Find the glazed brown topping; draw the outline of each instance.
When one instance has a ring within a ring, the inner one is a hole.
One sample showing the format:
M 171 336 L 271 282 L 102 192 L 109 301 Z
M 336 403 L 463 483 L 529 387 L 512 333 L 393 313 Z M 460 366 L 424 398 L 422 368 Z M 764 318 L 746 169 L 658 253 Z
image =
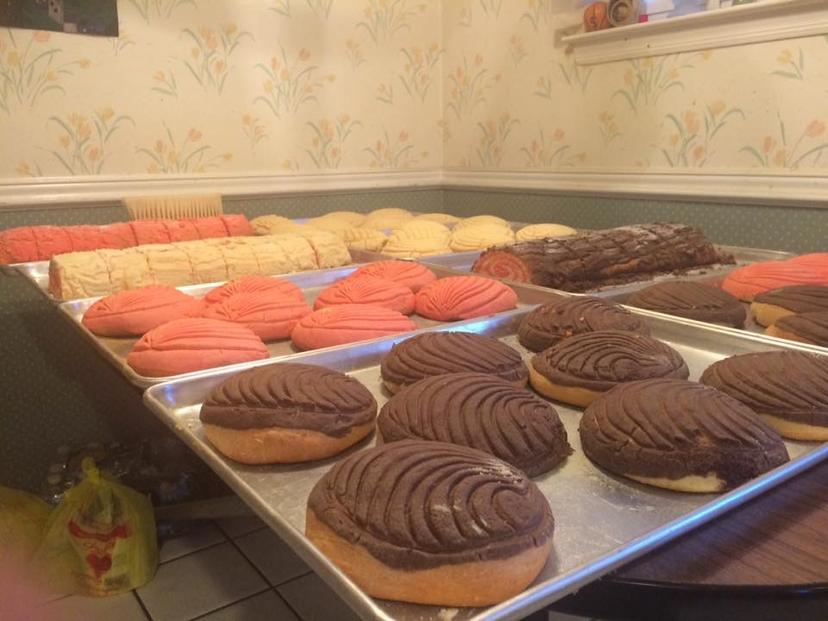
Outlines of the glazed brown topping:
M 356 453 L 340 461 L 317 482 L 309 497 L 308 505 L 318 519 L 350 543 L 362 545 L 381 562 L 396 568 L 418 570 L 449 564 L 481 561 L 509 557 L 543 544 L 551 537 L 554 524 L 548 502 L 532 481 L 516 468 L 480 451 L 452 444 L 410 440 L 387 444 Z
M 215 388 L 202 406 L 200 416 L 203 423 L 235 429 L 250 429 L 270 427 L 279 427 L 317 431 L 332 436 L 343 436 L 354 426 L 367 424 L 374 419 L 378 405 L 369 391 L 358 381 L 342 373 L 314 365 L 283 363 L 254 368 L 234 375 Z
M 528 370 L 517 351 L 496 339 L 475 334 L 459 332 L 433 332 L 416 336 L 394 346 L 382 360 L 381 373 L 384 380 L 397 384 L 409 384 L 427 377 L 449 373 L 464 372 L 478 372 L 491 374 L 511 382 L 525 382 L 528 377 Z
M 828 286 L 812 285 L 796 285 L 771 290 L 754 296 L 754 302 L 779 306 L 795 313 L 805 313 L 821 311 L 828 311 Z
M 743 327 L 746 317 L 746 309 L 738 298 L 716 287 L 702 283 L 687 281 L 672 281 L 655 284 L 633 294 L 626 303 L 629 305 L 686 318 L 737 327 Z
M 828 357 L 798 351 L 773 351 L 733 356 L 715 363 L 705 370 L 700 380 L 704 384 L 714 387 L 734 397 L 758 413 L 766 414 L 801 423 L 820 426 L 828 426 Z
M 384 405 L 377 420 L 379 430 L 386 443 L 407 439 L 419 439 L 453 443 L 471 447 L 487 452 L 521 469 L 529 476 L 536 476 L 551 469 L 560 463 L 571 453 L 565 430 L 553 407 L 527 390 L 520 389 L 498 378 L 478 373 L 455 373 L 428 378 L 411 385 L 397 394 Z
M 604 330 L 576 335 L 534 356 L 532 362 L 534 369 L 553 383 L 586 388 L 592 390 L 605 391 L 620 383 L 662 377 L 685 379 L 690 375 L 687 366 L 679 353 L 667 345 L 653 338 L 635 333 L 615 330 Z
M 573 335 L 592 331 L 613 329 L 637 332 L 643 334 L 649 334 L 649 328 L 644 319 L 616 304 L 592 297 L 572 297 L 539 306 L 524 317 L 518 331 L 519 342 L 532 351 L 541 351 Z
M 595 400 L 584 412 L 579 429 L 584 451 L 589 458 L 610 470 L 624 474 L 673 479 L 694 475 L 703 477 L 713 472 L 732 488 L 789 460 L 787 451 L 779 435 L 746 406 L 722 392 L 694 382 L 666 379 L 654 379 L 621 385 Z
M 814 344 L 824 346 L 828 346 L 828 311 L 821 311 L 808 313 L 789 315 L 781 318 L 775 323 L 775 327 L 782 331 L 789 332 Z

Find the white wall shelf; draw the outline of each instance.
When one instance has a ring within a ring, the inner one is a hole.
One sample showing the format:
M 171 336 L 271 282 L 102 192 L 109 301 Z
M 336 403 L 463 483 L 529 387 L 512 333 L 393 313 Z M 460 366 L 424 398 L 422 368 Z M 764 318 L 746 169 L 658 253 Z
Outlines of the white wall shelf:
M 562 37 L 562 43 L 573 46 L 576 62 L 586 65 L 690 51 L 703 50 L 828 33 L 828 0 L 771 0 L 754 4 L 743 5 L 606 30 Z

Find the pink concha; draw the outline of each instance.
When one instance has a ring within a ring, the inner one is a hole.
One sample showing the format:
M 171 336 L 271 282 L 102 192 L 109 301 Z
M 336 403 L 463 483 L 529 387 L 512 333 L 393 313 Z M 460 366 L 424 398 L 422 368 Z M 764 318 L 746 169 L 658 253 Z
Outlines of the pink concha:
M 209 292 L 204 299 L 207 304 L 215 304 L 223 302 L 234 295 L 244 293 L 267 294 L 277 294 L 304 303 L 304 296 L 298 286 L 288 280 L 281 278 L 257 275 L 251 275 L 234 280 Z
M 388 260 L 371 263 L 361 267 L 353 273 L 352 277 L 367 275 L 387 279 L 406 286 L 416 293 L 421 288 L 437 280 L 437 276 L 429 269 L 423 265 L 409 261 L 395 260 Z
M 148 377 L 161 377 L 187 373 L 210 368 L 267 358 L 269 353 L 263 342 L 250 329 L 234 323 L 204 318 L 187 318 L 172 321 L 162 325 L 145 334 L 136 344 L 127 358 L 127 364 L 139 374 Z
M 83 325 L 97 336 L 118 337 L 140 336 L 161 325 L 173 320 L 200 315 L 203 305 L 201 301 L 172 287 L 160 285 L 150 286 L 116 293 L 102 298 L 89 307 L 82 319 Z
M 313 312 L 299 321 L 293 331 L 291 337 L 295 345 L 302 350 L 316 349 L 387 336 L 415 330 L 416 326 L 412 320 L 398 312 L 382 307 L 365 305 L 346 304 L 326 307 Z
M 755 295 L 774 289 L 794 285 L 812 284 L 817 285 L 828 284 L 828 253 L 814 253 L 809 255 L 804 255 L 784 261 L 774 261 L 752 264 L 735 270 L 726 276 L 721 288 L 744 301 L 752 301 Z
M 517 306 L 517 295 L 511 288 L 499 281 L 477 276 L 456 276 L 441 279 L 421 290 L 416 297 L 416 313 L 430 319 L 441 321 L 451 321 L 474 318 L 512 309 Z
M 333 305 L 350 304 L 372 305 L 384 307 L 406 315 L 410 314 L 414 311 L 415 296 L 409 287 L 387 279 L 366 275 L 359 275 L 344 279 L 333 284 L 321 292 L 315 303 L 314 308 L 318 309 Z
M 246 326 L 265 342 L 289 338 L 293 329 L 298 321 L 313 311 L 304 301 L 299 301 L 292 297 L 279 295 L 263 295 L 255 293 L 238 293 L 219 303 L 208 306 L 203 315 L 205 318 L 228 321 Z

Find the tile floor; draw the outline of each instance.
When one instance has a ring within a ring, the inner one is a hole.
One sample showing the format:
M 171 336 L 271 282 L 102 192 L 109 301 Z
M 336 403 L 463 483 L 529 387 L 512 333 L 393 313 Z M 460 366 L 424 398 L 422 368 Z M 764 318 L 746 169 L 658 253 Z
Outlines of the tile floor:
M 188 621 L 197 619 L 207 621 L 358 621 L 358 617 L 274 533 L 255 517 L 226 519 L 203 523 L 185 535 L 164 542 L 160 550 L 160 565 L 156 576 L 149 584 L 130 593 L 100 599 L 70 596 L 44 604 L 45 618 L 61 621 Z M 575 621 L 580 618 L 551 612 L 550 621 Z

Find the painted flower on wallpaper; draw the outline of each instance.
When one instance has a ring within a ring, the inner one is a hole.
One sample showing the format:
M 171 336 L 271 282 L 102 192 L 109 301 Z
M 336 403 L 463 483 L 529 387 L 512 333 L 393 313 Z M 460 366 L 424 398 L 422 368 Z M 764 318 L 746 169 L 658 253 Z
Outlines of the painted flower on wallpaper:
M 13 29 L 7 29 L 7 38 L 0 38 L 0 109 L 8 113 L 14 103 L 29 107 L 33 106 L 45 95 L 51 92 L 66 93 L 61 83 L 68 77 L 74 75 L 76 69 L 87 69 L 91 63 L 88 59 L 84 59 L 58 64 L 57 60 L 64 53 L 61 48 L 50 45 L 51 33 L 43 31 L 34 31 L 24 43 L 18 40 Z
M 587 90 L 593 71 L 593 67 L 580 65 L 576 62 L 573 54 L 570 53 L 565 56 L 565 62 L 558 63 L 561 73 L 568 86 L 572 88 L 578 88 L 583 94 Z
M 131 117 L 124 115 L 117 115 L 112 108 L 108 107 L 93 113 L 90 117 L 74 113 L 65 117 L 51 116 L 48 121 L 59 126 L 61 133 L 57 141 L 57 150 L 50 150 L 51 154 L 70 175 L 81 175 L 100 174 L 107 157 L 107 143 L 124 123 L 135 123 Z
M 610 145 L 615 139 L 619 138 L 622 134 L 619 130 L 618 125 L 613 114 L 607 111 L 603 111 L 599 116 L 599 127 L 603 145 L 606 147 Z
M 249 32 L 239 31 L 235 24 L 230 23 L 219 29 L 202 27 L 197 31 L 190 29 L 183 29 L 182 34 L 187 36 L 193 43 L 189 56 L 183 63 L 198 83 L 206 90 L 213 90 L 221 94 L 230 71 L 230 60 L 233 53 L 245 38 L 253 38 Z
M 345 144 L 353 129 L 362 125 L 359 121 L 352 120 L 348 114 L 342 114 L 334 121 L 324 119 L 317 123 L 308 122 L 306 125 L 310 127 L 313 133 L 310 149 L 304 149 L 317 169 L 339 168 L 343 157 Z
M 149 22 L 153 16 L 163 18 L 170 18 L 175 11 L 179 8 L 187 5 L 195 7 L 196 3 L 195 0 L 129 0 L 129 2 L 138 12 L 145 21 Z
M 375 99 L 383 103 L 388 104 L 394 104 L 394 91 L 393 84 L 389 83 L 380 83 L 377 88 L 376 93 Z
M 43 176 L 40 166 L 36 164 L 32 165 L 26 162 L 20 162 L 15 169 L 18 175 L 25 177 L 38 177 Z
M 800 47 L 796 56 L 788 49 L 784 49 L 777 57 L 777 63 L 785 68 L 783 69 L 772 71 L 770 75 L 774 75 L 789 79 L 804 81 L 805 60 L 803 51 Z
M 150 148 L 137 148 L 135 152 L 151 158 L 146 170 L 150 173 L 174 173 L 203 172 L 211 168 L 216 168 L 233 158 L 232 153 L 215 154 L 214 149 L 208 144 L 204 143 L 201 131 L 194 128 L 189 129 L 181 140 L 176 140 L 170 128 L 164 123 L 165 135 L 157 139 Z
M 478 0 L 479 5 L 485 15 L 493 17 L 497 19 L 500 15 L 503 3 L 503 0 Z M 458 24 L 463 27 L 471 27 L 473 20 L 473 10 L 472 6 L 469 6 L 461 8 Z
M 362 64 L 366 62 L 360 43 L 352 39 L 347 39 L 345 46 L 345 53 L 353 71 L 357 71 L 355 70 Z
M 745 146 L 739 151 L 749 154 L 759 166 L 767 168 L 782 168 L 794 170 L 808 164 L 814 166 L 819 162 L 823 153 L 828 147 L 828 139 L 825 122 L 819 119 L 812 119 L 793 142 L 789 143 L 786 129 L 784 123 L 780 117 L 779 122 L 779 132 L 777 136 L 765 135 L 757 146 Z
M 268 137 L 265 126 L 261 123 L 258 118 L 246 112 L 241 118 L 242 129 L 250 144 L 251 150 L 255 149 L 257 144 Z
M 120 29 L 118 37 L 112 39 L 112 48 L 114 55 L 118 56 L 120 53 L 128 47 L 135 44 L 135 43 L 126 31 L 122 27 Z
M 485 92 L 500 80 L 500 75 L 490 76 L 489 71 L 483 64 L 483 56 L 477 53 L 470 66 L 466 57 L 464 56 L 462 65 L 458 65 L 454 70 L 450 72 L 448 78 L 450 89 L 448 95 L 449 102 L 445 109 L 452 111 L 458 120 L 471 114 L 477 106 L 486 102 Z
M 572 146 L 566 140 L 565 130 L 557 128 L 548 137 L 543 130 L 539 130 L 538 136 L 527 145 L 521 148 L 521 152 L 525 155 L 526 159 L 525 165 L 529 168 L 547 169 L 563 166 L 571 166 L 578 162 L 583 162 L 586 158 L 586 153 L 571 155 Z
M 513 118 L 507 112 L 496 119 L 490 119 L 484 122 L 478 123 L 478 128 L 481 134 L 476 152 L 480 164 L 484 167 L 498 167 L 502 160 L 506 143 L 513 128 L 519 125 L 519 121 Z
M 629 105 L 632 111 L 637 113 L 642 106 L 657 104 L 660 98 L 671 89 L 684 89 L 684 84 L 681 79 L 683 72 L 695 68 L 692 64 L 685 62 L 680 55 L 669 55 L 656 58 L 635 59 L 627 62 L 628 67 L 623 75 L 624 87 L 618 90 L 613 94 L 613 98 L 617 96 L 625 100 Z
M 319 17 L 328 18 L 333 4 L 333 0 L 305 0 L 305 2 L 312 12 Z M 272 11 L 287 17 L 292 17 L 292 0 L 278 0 L 272 3 L 274 5 L 268 8 Z
M 160 69 L 153 73 L 152 77 L 154 85 L 151 90 L 160 94 L 178 98 L 178 88 L 175 76 L 172 70 L 167 71 Z
M 267 65 L 259 63 L 255 67 L 265 74 L 266 78 L 262 86 L 264 94 L 255 99 L 253 103 L 261 101 L 266 104 L 277 118 L 285 114 L 293 114 L 304 104 L 317 101 L 316 93 L 324 86 L 324 81 L 316 77 L 318 66 L 310 64 L 311 55 L 310 51 L 304 48 L 298 51 L 293 58 L 289 59 L 285 50 L 282 46 L 280 57 L 272 57 Z M 335 79 L 335 75 L 330 75 L 325 78 L 329 83 Z
M 675 131 L 669 138 L 669 146 L 660 148 L 662 154 L 670 167 L 703 167 L 714 154 L 714 145 L 716 137 L 729 121 L 737 117 L 745 119 L 745 115 L 741 109 L 727 106 L 723 101 L 717 101 L 705 107 L 704 111 L 701 117 L 695 110 L 689 109 L 680 115 L 670 114 L 665 116 Z
M 399 79 L 408 94 L 412 97 L 424 102 L 433 83 L 433 73 L 442 52 L 439 46 L 436 42 L 425 48 L 414 46 L 407 48 L 403 48 L 399 51 L 404 57 L 403 73 L 398 74 Z
M 529 21 L 535 31 L 539 30 L 541 26 L 547 24 L 555 12 L 554 0 L 528 0 L 528 10 L 522 14 L 521 19 Z
M 425 12 L 427 5 L 422 3 L 412 6 L 408 0 L 368 0 L 367 5 L 363 11 L 364 19 L 356 24 L 357 31 L 361 29 L 368 33 L 372 41 L 376 44 L 393 37 L 400 32 L 410 29 L 412 19 L 419 13 Z
M 367 147 L 363 150 L 369 154 L 371 159 L 370 164 L 371 168 L 391 169 L 406 168 L 416 164 L 418 160 L 413 156 L 414 145 L 409 142 L 409 135 L 406 130 L 402 130 L 392 139 L 386 129 L 382 136 L 376 140 L 372 147 Z
M 512 35 L 509 40 L 509 52 L 513 62 L 516 67 L 527 57 L 528 53 L 526 49 L 525 43 L 523 38 L 517 35 Z

